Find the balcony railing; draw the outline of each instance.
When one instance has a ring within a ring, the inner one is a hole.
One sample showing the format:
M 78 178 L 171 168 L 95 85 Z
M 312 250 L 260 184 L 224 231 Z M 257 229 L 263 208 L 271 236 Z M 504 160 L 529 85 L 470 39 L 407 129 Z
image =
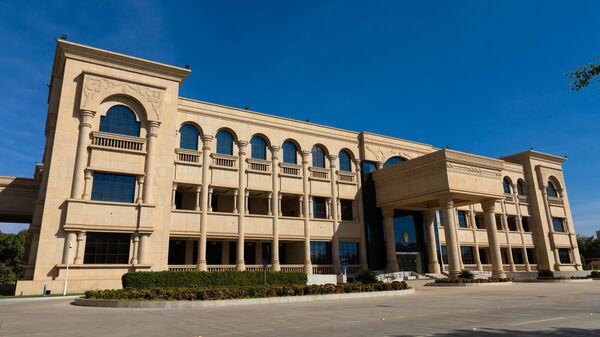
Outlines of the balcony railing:
M 177 162 L 190 163 L 199 164 L 201 161 L 201 152 L 196 151 L 192 150 L 180 149 L 176 149 L 176 160 Z
M 197 267 L 196 265 L 169 265 L 168 268 L 169 271 L 195 271 Z
M 217 153 L 211 155 L 212 159 L 212 165 L 216 167 L 230 169 L 237 169 L 237 167 L 238 157 L 234 156 L 219 154 L 215 154 Z
M 248 170 L 253 172 L 266 173 L 270 173 L 271 169 L 271 163 L 270 161 L 255 159 L 247 159 L 248 165 Z
M 304 272 L 304 265 L 300 264 L 296 265 L 282 265 L 280 266 L 280 270 L 283 272 Z
M 235 265 L 208 265 L 207 268 L 208 271 L 228 271 L 235 270 Z
M 329 170 L 322 168 L 312 167 L 308 170 L 310 170 L 310 177 L 314 179 L 321 180 L 329 180 Z
M 97 132 L 92 132 L 92 146 L 102 148 L 109 148 L 122 150 L 136 152 L 143 152 L 145 148 L 146 139 L 144 138 L 101 132 L 95 131 Z
M 548 201 L 549 205 L 554 206 L 563 206 L 563 202 L 562 198 L 556 197 L 548 197 Z
M 301 167 L 300 165 L 285 163 L 281 163 L 279 164 L 281 169 L 280 173 L 283 175 L 287 176 L 300 177 L 301 175 Z
M 346 183 L 350 183 L 352 184 L 356 182 L 355 180 L 356 174 L 351 172 L 338 171 L 338 178 L 340 182 Z
M 313 274 L 335 274 L 333 265 L 312 265 Z

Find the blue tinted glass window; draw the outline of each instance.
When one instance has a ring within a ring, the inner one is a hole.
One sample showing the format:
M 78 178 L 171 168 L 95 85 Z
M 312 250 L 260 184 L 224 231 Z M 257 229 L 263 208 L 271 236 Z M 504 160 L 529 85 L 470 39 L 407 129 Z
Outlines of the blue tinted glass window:
M 457 211 L 458 219 L 458 226 L 461 228 L 466 228 L 468 227 L 467 222 L 467 216 L 465 211 L 459 211 L 461 210 Z
M 325 198 L 319 197 L 313 197 L 313 218 L 325 219 L 326 217 L 326 203 Z
M 311 258 L 311 262 L 314 264 L 332 264 L 331 246 L 331 242 L 312 241 L 310 242 Z
M 185 124 L 180 127 L 180 148 L 183 149 L 198 150 L 198 144 L 199 132 L 197 128 L 189 124 Z
M 233 141 L 234 139 L 231 133 L 227 131 L 223 130 L 222 130 L 217 133 L 216 138 L 216 152 L 219 154 L 233 155 Z
M 93 178 L 92 196 L 91 197 L 92 200 L 123 202 L 131 203 L 134 201 L 135 185 L 135 177 L 127 175 L 120 175 L 97 172 L 95 172 Z
M 319 146 L 314 146 L 312 149 L 312 166 L 315 167 L 325 168 L 325 151 Z
M 390 158 L 384 163 L 384 167 L 386 167 L 399 163 L 406 161 L 404 159 L 398 156 L 395 156 Z
M 297 164 L 297 149 L 294 143 L 290 142 L 291 141 L 287 141 L 285 142 L 284 142 L 282 147 L 283 153 L 283 161 L 284 163 Z
M 511 193 L 511 189 L 510 182 L 507 178 L 504 178 L 503 181 L 503 189 L 504 193 L 509 194 Z
M 550 197 L 558 197 L 558 194 L 556 189 L 554 185 L 550 180 L 548 183 L 547 189 L 546 187 L 547 195 Z
M 463 264 L 475 264 L 474 253 L 474 247 L 472 246 L 460 246 Z
M 351 265 L 359 263 L 358 254 L 358 242 L 340 242 L 339 245 L 340 259 L 342 264 L 346 264 Z
M 347 151 L 343 150 L 339 152 L 339 170 L 348 172 L 352 171 L 351 164 L 351 158 L 350 154 Z
M 564 222 L 562 218 L 553 217 L 552 220 L 553 227 L 555 232 L 563 232 L 565 231 L 564 226 Z
M 519 179 L 517 183 L 517 189 L 518 195 L 525 195 L 525 185 L 523 180 Z
M 251 158 L 256 159 L 266 160 L 267 156 L 266 155 L 266 149 L 267 145 L 265 140 L 262 137 L 258 136 L 253 136 L 250 143 L 251 143 Z
M 139 137 L 140 131 L 140 122 L 137 121 L 135 115 L 131 109 L 122 105 L 117 105 L 110 108 L 107 112 L 106 116 L 102 116 L 100 122 L 100 131 L 131 136 Z

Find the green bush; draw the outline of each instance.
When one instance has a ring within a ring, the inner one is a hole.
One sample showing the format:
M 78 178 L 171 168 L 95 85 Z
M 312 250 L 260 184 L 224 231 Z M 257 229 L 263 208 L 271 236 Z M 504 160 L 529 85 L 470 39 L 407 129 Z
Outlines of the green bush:
M 221 271 L 209 272 L 187 271 L 161 271 L 159 272 L 133 272 L 127 273 L 122 276 L 122 284 L 123 288 L 147 289 L 152 288 L 191 288 L 198 287 L 202 288 L 235 286 L 236 287 L 263 285 L 265 281 L 265 276 L 264 272 L 238 271 Z M 269 285 L 301 285 L 306 284 L 307 280 L 306 274 L 299 272 L 266 272 L 266 283 Z
M 543 269 L 538 271 L 538 278 L 554 278 L 554 274 L 553 271 L 545 269 Z
M 591 273 L 591 277 L 594 278 L 600 278 L 600 271 L 596 270 L 593 270 Z
M 374 273 L 372 271 L 365 269 L 363 269 L 358 272 L 354 278 L 355 283 L 356 282 L 360 282 L 365 284 L 369 284 L 378 282 L 376 277 Z
M 457 276 L 462 279 L 472 279 L 474 278 L 474 274 L 470 271 L 465 269 L 463 269 Z
M 181 288 L 160 288 L 138 289 L 133 288 L 114 290 L 102 290 L 86 291 L 85 296 L 89 299 L 112 300 L 184 300 L 188 301 L 197 300 L 216 300 L 271 297 L 312 295 L 334 294 L 366 292 L 400 290 L 408 289 L 407 283 L 395 281 L 390 283 L 373 283 L 369 284 L 357 283 L 349 283 L 337 285 L 330 284 L 322 285 L 260 285 L 240 287 L 196 288 L 183 287 Z
M 437 279 L 436 278 L 435 283 L 482 283 L 503 282 L 509 282 L 512 280 L 508 278 L 496 278 L 480 279 L 470 278 L 472 279 L 456 277 L 458 278 L 449 278 Z

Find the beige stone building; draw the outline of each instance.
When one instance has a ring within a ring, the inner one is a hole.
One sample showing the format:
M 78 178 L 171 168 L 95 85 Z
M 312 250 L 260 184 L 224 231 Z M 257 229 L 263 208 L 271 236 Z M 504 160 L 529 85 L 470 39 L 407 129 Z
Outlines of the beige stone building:
M 562 167 L 565 158 L 529 150 L 499 160 L 366 132 L 355 132 L 179 97 L 179 88 L 191 71 L 58 39 L 51 79 L 45 132 L 46 142 L 42 164 L 36 166 L 34 179 L 0 177 L 0 220 L 31 222 L 25 278 L 17 284 L 17 294 L 39 294 L 44 287 L 61 293 L 68 272 L 70 293 L 93 288 L 119 288 L 121 275 L 128 271 L 169 270 L 250 270 L 303 271 L 309 274 L 353 273 L 360 269 L 455 275 L 462 268 L 503 277 L 508 273 L 549 269 L 559 271 L 580 271 L 581 265 Z

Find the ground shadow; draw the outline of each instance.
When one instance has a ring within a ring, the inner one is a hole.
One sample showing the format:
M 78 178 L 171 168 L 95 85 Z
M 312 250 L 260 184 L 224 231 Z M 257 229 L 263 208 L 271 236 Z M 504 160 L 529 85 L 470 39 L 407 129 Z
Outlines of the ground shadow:
M 475 336 L 479 337 L 516 336 L 546 336 L 555 337 L 594 336 L 600 336 L 600 329 L 590 329 L 568 328 L 557 328 L 553 329 L 534 331 L 522 331 L 506 329 L 484 329 L 470 330 L 464 329 L 460 330 L 456 330 L 430 335 L 435 337 L 452 336 Z M 415 335 L 396 335 L 393 337 L 406 337 L 413 336 Z

